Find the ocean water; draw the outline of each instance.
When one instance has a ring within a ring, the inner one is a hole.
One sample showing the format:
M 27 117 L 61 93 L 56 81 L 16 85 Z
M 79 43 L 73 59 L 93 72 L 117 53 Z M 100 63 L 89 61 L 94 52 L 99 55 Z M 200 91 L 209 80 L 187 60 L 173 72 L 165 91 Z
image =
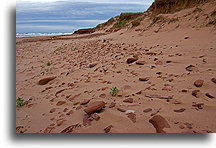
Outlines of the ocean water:
M 68 35 L 73 33 L 16 33 L 16 38 L 29 37 L 42 36 L 47 36 L 60 35 Z
M 97 25 L 106 21 L 112 17 L 119 15 L 122 12 L 143 12 L 150 6 L 142 3 L 137 4 L 129 3 L 131 4 L 123 3 L 100 3 L 102 2 L 93 3 L 66 1 L 45 2 L 41 3 L 42 2 L 37 2 L 17 1 L 16 8 L 16 36 L 17 38 L 21 37 L 40 36 L 55 35 L 70 34 L 74 32 L 75 30 L 85 28 L 91 28 L 97 26 Z

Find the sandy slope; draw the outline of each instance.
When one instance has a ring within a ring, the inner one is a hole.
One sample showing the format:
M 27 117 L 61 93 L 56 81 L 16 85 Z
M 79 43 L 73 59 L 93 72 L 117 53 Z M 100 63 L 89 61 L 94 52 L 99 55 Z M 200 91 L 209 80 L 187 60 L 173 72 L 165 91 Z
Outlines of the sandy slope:
M 69 126 L 79 124 L 70 132 L 79 133 L 104 133 L 107 126 L 112 125 L 110 133 L 156 133 L 156 128 L 149 121 L 153 116 L 158 115 L 162 116 L 171 127 L 162 129 L 167 133 L 198 132 L 215 132 L 215 83 L 210 79 L 215 78 L 215 30 L 213 25 L 207 25 L 206 16 L 212 17 L 211 13 L 214 9 L 211 4 L 202 5 L 202 12 L 197 14 L 193 12 L 196 8 L 187 9 L 173 14 L 162 15 L 167 18 L 178 18 L 178 20 L 170 23 L 157 23 L 148 28 L 150 22 L 149 17 L 145 19 L 140 26 L 131 29 L 124 29 L 114 33 L 108 34 L 83 35 L 61 36 L 54 38 L 46 37 L 24 38 L 17 39 L 16 49 L 16 95 L 25 99 L 26 105 L 16 109 L 16 120 L 17 132 L 34 133 L 45 133 L 43 132 L 59 133 Z M 90 103 L 98 100 L 106 102 L 105 108 L 96 114 L 101 117 L 98 121 L 90 119 L 85 120 L 86 114 L 84 110 L 89 103 L 86 105 L 79 105 L 85 99 L 90 99 Z M 57 77 L 44 85 L 38 85 L 40 79 L 55 76 Z M 117 108 L 128 110 L 135 110 L 132 121 L 125 112 L 121 112 Z M 116 97 L 109 94 L 111 88 L 116 86 L 120 90 Z M 195 87 L 194 82 L 199 79 L 204 80 L 202 87 Z M 131 57 L 139 58 L 136 62 L 129 64 L 125 61 Z M 128 98 L 132 98 L 134 103 L 127 103 L 122 101 Z M 191 95 L 193 90 L 199 90 L 196 96 Z M 135 63 L 138 61 L 145 61 L 143 66 Z M 195 66 L 189 71 L 185 68 L 191 65 Z M 93 68 L 88 67 L 92 63 L 98 63 Z M 112 101 L 116 103 L 114 107 L 109 108 Z M 147 81 L 140 81 L 139 78 L 147 78 Z M 209 98 L 205 93 L 209 93 L 213 98 Z M 59 101 L 63 101 L 64 104 L 58 105 Z M 53 64 L 47 66 L 48 61 Z M 166 98 L 164 99 L 159 98 L 160 95 Z M 149 112 L 142 111 L 149 108 Z M 158 124 L 163 124 L 162 121 L 158 121 Z M 195 105 L 203 102 L 203 105 Z

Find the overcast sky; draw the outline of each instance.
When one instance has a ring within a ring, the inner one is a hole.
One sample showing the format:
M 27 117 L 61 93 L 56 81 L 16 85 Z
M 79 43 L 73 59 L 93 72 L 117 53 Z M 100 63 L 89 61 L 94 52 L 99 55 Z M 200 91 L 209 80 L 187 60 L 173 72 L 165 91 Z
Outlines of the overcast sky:
M 49 2 L 62 1 L 78 2 L 87 2 L 102 3 L 129 3 L 140 4 L 144 4 L 149 5 L 155 0 L 17 0 L 17 2 L 44 2 L 42 3 L 47 2 Z
M 116 16 L 123 12 L 144 12 L 151 4 L 154 0 L 17 0 L 16 11 L 16 25 L 17 33 L 28 33 L 32 32 L 36 33 L 47 32 L 72 32 L 78 29 L 83 28 L 87 28 L 94 27 L 97 25 L 106 21 L 112 17 Z

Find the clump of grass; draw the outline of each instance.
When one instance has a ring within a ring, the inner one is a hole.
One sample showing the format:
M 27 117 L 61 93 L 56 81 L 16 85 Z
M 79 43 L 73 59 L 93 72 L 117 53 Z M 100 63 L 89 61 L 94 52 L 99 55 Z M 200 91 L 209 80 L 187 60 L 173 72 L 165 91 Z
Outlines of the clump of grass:
M 52 66 L 50 65 L 52 64 L 49 60 L 46 65 L 48 66 Z
M 16 100 L 16 106 L 19 107 L 23 106 L 25 103 L 23 98 L 18 97 Z
M 78 49 L 75 47 L 70 49 L 72 50 L 70 51 L 74 51 Z
M 110 94 L 113 96 L 116 96 L 118 92 L 119 91 L 117 87 L 113 87 L 109 90 L 111 90 Z
M 135 27 L 140 25 L 140 21 L 136 20 L 135 20 L 130 23 L 132 23 L 132 27 Z
M 162 22 L 166 20 L 167 19 L 163 16 L 159 15 L 158 16 L 154 16 L 152 20 L 152 24 Z
M 125 26 L 127 22 L 125 21 L 119 21 L 115 23 L 113 27 L 116 28 L 120 28 Z
M 120 20 L 124 20 L 127 21 L 132 20 L 138 17 L 143 14 L 143 12 L 131 13 L 133 12 L 129 12 L 125 13 L 121 13 L 119 17 Z

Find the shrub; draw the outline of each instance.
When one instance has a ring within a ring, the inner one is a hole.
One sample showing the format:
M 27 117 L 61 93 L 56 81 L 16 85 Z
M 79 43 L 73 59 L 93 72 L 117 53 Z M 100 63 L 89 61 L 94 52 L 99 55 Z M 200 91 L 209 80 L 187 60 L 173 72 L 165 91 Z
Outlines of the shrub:
M 113 96 L 117 96 L 116 95 L 118 92 L 119 91 L 117 87 L 113 87 L 109 90 L 111 90 L 110 94 Z
M 125 21 L 119 21 L 115 23 L 113 27 L 116 28 L 120 28 L 125 26 L 127 22 Z
M 25 103 L 23 98 L 18 97 L 16 100 L 16 106 L 19 107 L 23 106 Z

